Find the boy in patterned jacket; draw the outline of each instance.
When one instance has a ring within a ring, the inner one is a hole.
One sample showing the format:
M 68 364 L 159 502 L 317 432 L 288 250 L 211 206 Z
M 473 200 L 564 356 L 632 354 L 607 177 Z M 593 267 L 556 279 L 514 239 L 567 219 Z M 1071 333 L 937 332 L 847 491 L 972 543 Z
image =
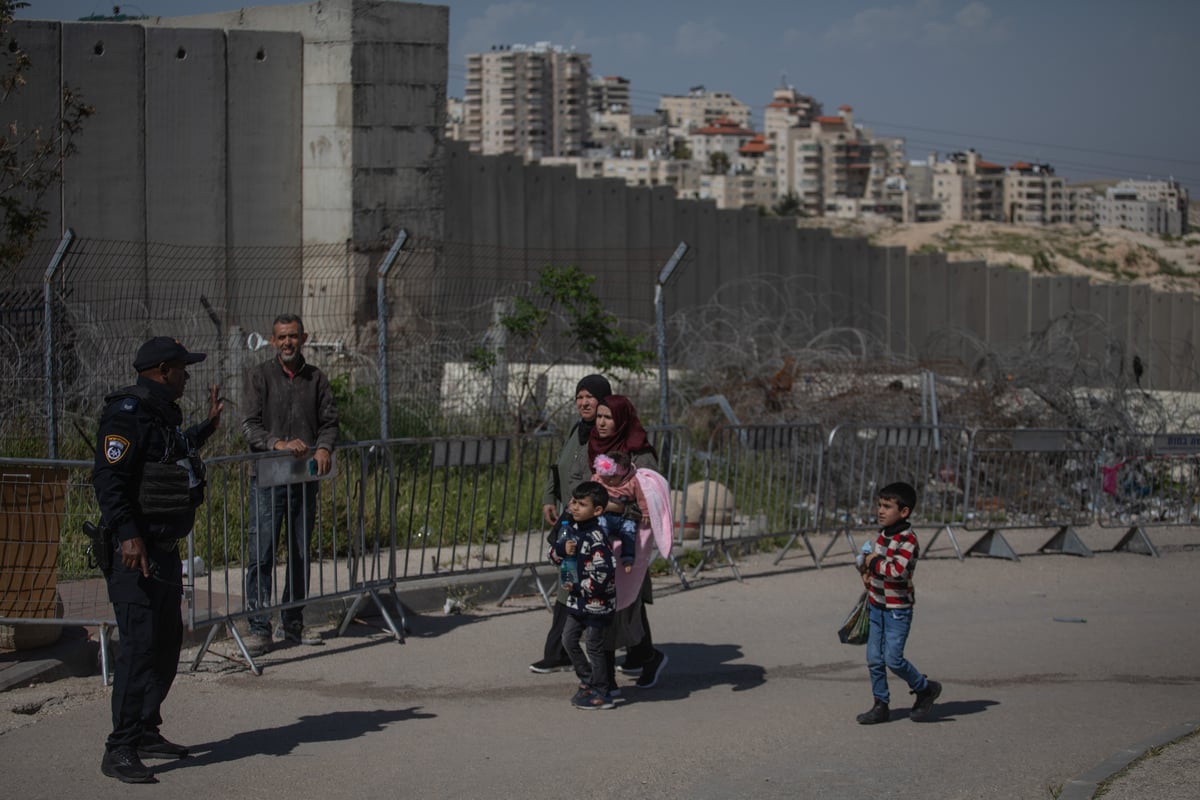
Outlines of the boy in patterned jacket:
M 910 717 L 913 721 L 924 721 L 943 688 L 939 682 L 930 680 L 905 658 L 904 649 L 911 625 L 915 600 L 913 577 L 920 546 L 908 520 L 916 501 L 916 490 L 908 483 L 899 482 L 886 485 L 878 494 L 877 521 L 881 528 L 871 551 L 859 566 L 862 581 L 868 592 L 870 630 L 866 649 L 874 703 L 871 709 L 857 716 L 859 724 L 878 724 L 890 719 L 887 669 L 905 681 L 916 698 Z
M 609 501 L 608 493 L 604 486 L 594 481 L 585 481 L 576 487 L 567 506 L 567 514 L 573 522 L 551 548 L 550 559 L 559 566 L 565 558 L 576 558 L 578 580 L 577 584 L 566 584 L 568 616 L 561 641 L 580 681 L 579 688 L 571 702 L 575 707 L 588 710 L 613 708 L 612 690 L 614 685 L 612 662 L 605 655 L 605 633 L 614 616 L 616 595 L 614 555 L 607 537 L 599 522 Z M 581 638 L 587 651 L 586 658 L 581 647 Z

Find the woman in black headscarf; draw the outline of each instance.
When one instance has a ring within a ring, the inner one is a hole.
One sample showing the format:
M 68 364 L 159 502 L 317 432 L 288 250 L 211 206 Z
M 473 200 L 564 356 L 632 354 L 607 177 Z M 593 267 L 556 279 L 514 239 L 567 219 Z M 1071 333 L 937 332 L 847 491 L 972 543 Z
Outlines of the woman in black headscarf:
M 588 442 L 593 429 L 599 404 L 611 394 L 611 384 L 600 374 L 591 374 L 580 380 L 575 393 L 575 405 L 580 418 L 570 429 L 557 460 L 550 468 L 550 477 L 543 494 L 543 516 L 546 523 L 553 527 L 558 520 L 564 500 L 569 497 L 578 484 L 590 478 L 592 469 L 588 454 Z M 537 673 L 548 673 L 572 669 L 572 665 L 562 645 L 562 632 L 567 616 L 565 592 L 560 588 L 553 609 L 552 625 L 546 636 L 543 658 L 530 664 L 528 669 Z

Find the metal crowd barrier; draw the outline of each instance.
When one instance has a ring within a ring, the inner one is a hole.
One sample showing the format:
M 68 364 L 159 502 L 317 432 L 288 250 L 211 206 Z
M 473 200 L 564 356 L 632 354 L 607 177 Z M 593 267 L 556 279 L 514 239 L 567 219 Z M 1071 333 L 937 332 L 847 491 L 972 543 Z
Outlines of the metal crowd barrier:
M 1200 524 L 1200 435 L 1182 433 L 1125 436 L 1114 458 L 1100 461 L 1095 521 L 1103 528 L 1124 528 L 1126 532 L 1113 550 L 1156 556 L 1160 555 L 1146 529 L 1176 526 L 1195 526 Z
M 692 531 L 705 554 L 693 573 L 697 575 L 714 555 L 720 553 L 737 578 L 742 579 L 728 550 L 730 545 L 775 536 L 791 536 L 787 548 L 801 537 L 816 562 L 816 555 L 808 536 L 814 524 L 822 456 L 822 432 L 817 425 L 736 425 L 719 427 L 710 437 L 707 453 L 695 455 L 703 463 L 703 480 L 683 486 L 677 506 L 677 528 L 687 539 Z M 689 514 L 689 506 L 699 510 L 697 515 Z
M 1090 556 L 1073 527 L 1092 523 L 1128 529 L 1118 549 L 1157 555 L 1146 527 L 1200 525 L 1200 436 L 1180 434 L 1128 438 L 1120 447 L 1103 448 L 1097 432 L 1070 430 L 967 430 L 954 426 L 857 424 L 836 426 L 826 439 L 815 425 L 727 425 L 714 432 L 704 453 L 695 452 L 684 429 L 675 426 L 650 429 L 674 495 L 677 544 L 704 552 L 696 574 L 718 553 L 741 580 L 729 547 L 773 536 L 790 536 L 776 562 L 801 540 L 818 569 L 839 541 L 857 551 L 851 532 L 874 529 L 877 492 L 884 483 L 905 479 L 919 491 L 913 525 L 936 531 L 923 547 L 927 554 L 944 531 L 958 559 L 964 557 L 953 528 L 985 531 L 967 553 L 1017 559 L 1001 531 L 1051 527 L 1057 532 L 1040 550 Z M 276 615 L 290 607 L 337 599 L 347 600 L 339 635 L 367 602 L 376 604 L 397 641 L 404 639 L 403 608 L 395 595 L 398 582 L 514 569 L 532 572 L 546 602 L 551 599 L 536 570 L 546 562 L 540 495 L 561 442 L 545 434 L 472 438 L 401 439 L 338 446 L 332 475 L 312 482 L 302 463 L 264 453 L 209 459 L 208 493 L 184 552 L 184 612 L 190 631 L 211 628 L 193 667 L 224 626 L 257 673 L 236 625 L 252 613 L 246 598 L 251 464 L 265 471 L 284 467 L 283 484 L 318 485 L 311 543 L 304 554 L 280 544 L 270 593 L 263 592 L 257 613 Z M 99 627 L 106 678 L 108 673 L 108 636 L 114 625 L 104 580 L 87 562 L 82 523 L 99 518 L 90 481 L 91 462 L 0 458 L 0 624 L 26 627 L 80 625 Z M 285 569 L 298 559 L 307 559 L 308 597 L 284 597 Z M 810 535 L 833 534 L 819 555 Z
M 971 466 L 967 491 L 970 501 L 967 528 L 986 531 L 968 550 L 968 554 L 1019 560 L 1016 553 L 1002 534 L 1003 530 L 1054 528 L 1056 533 L 1038 550 L 1090 557 L 1092 552 L 1078 536 L 1075 527 L 1089 525 L 1093 519 L 1095 466 L 1103 453 L 1100 438 L 1096 431 L 1072 429 L 977 429 L 971 437 Z
M 833 534 L 817 561 L 823 561 L 838 542 L 844 540 L 852 554 L 859 552 L 851 531 L 875 530 L 878 492 L 883 486 L 896 481 L 908 482 L 917 490 L 918 502 L 910 519 L 915 529 L 934 528 L 934 533 L 924 545 L 923 552 L 929 553 L 942 533 L 946 533 L 958 560 L 964 558 L 953 529 L 964 523 L 966 491 L 963 484 L 968 473 L 969 435 L 965 428 L 948 425 L 900 425 L 880 423 L 837 425 L 829 435 L 821 486 L 818 527 Z

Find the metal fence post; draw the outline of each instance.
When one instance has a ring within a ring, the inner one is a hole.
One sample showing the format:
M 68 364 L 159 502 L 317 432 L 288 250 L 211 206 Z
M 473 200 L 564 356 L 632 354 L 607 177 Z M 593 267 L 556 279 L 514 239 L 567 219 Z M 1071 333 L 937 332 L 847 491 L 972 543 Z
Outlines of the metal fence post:
M 389 437 L 389 408 L 390 402 L 389 379 L 387 363 L 388 337 L 386 282 L 387 275 L 408 237 L 407 231 L 402 229 L 386 255 L 377 272 L 377 313 L 379 380 L 380 438 L 386 441 Z
M 666 348 L 665 313 L 665 303 L 662 291 L 689 247 L 682 240 L 659 274 L 655 286 L 655 312 L 657 349 L 659 362 L 660 404 L 660 423 L 665 426 L 670 425 L 668 393 L 668 364 Z M 668 443 L 663 454 L 664 472 L 670 455 Z
M 53 293 L 51 283 L 75 235 L 72 229 L 67 228 L 46 270 L 44 278 L 44 311 L 43 318 L 44 360 L 45 388 L 48 434 L 48 456 L 52 459 L 58 458 L 57 417 L 56 409 L 57 403 L 55 388 L 55 373 L 53 359 L 54 338 Z

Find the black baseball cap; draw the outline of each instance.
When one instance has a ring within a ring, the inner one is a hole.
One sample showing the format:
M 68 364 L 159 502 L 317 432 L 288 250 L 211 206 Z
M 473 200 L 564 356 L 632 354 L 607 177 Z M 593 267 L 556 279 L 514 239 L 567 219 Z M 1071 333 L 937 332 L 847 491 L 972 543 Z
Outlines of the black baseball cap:
M 191 353 L 177 340 L 169 337 L 159 336 L 150 339 L 141 345 L 138 350 L 133 365 L 135 371 L 140 372 L 157 366 L 164 363 L 180 362 L 186 365 L 193 364 L 203 361 L 206 357 L 206 353 Z

